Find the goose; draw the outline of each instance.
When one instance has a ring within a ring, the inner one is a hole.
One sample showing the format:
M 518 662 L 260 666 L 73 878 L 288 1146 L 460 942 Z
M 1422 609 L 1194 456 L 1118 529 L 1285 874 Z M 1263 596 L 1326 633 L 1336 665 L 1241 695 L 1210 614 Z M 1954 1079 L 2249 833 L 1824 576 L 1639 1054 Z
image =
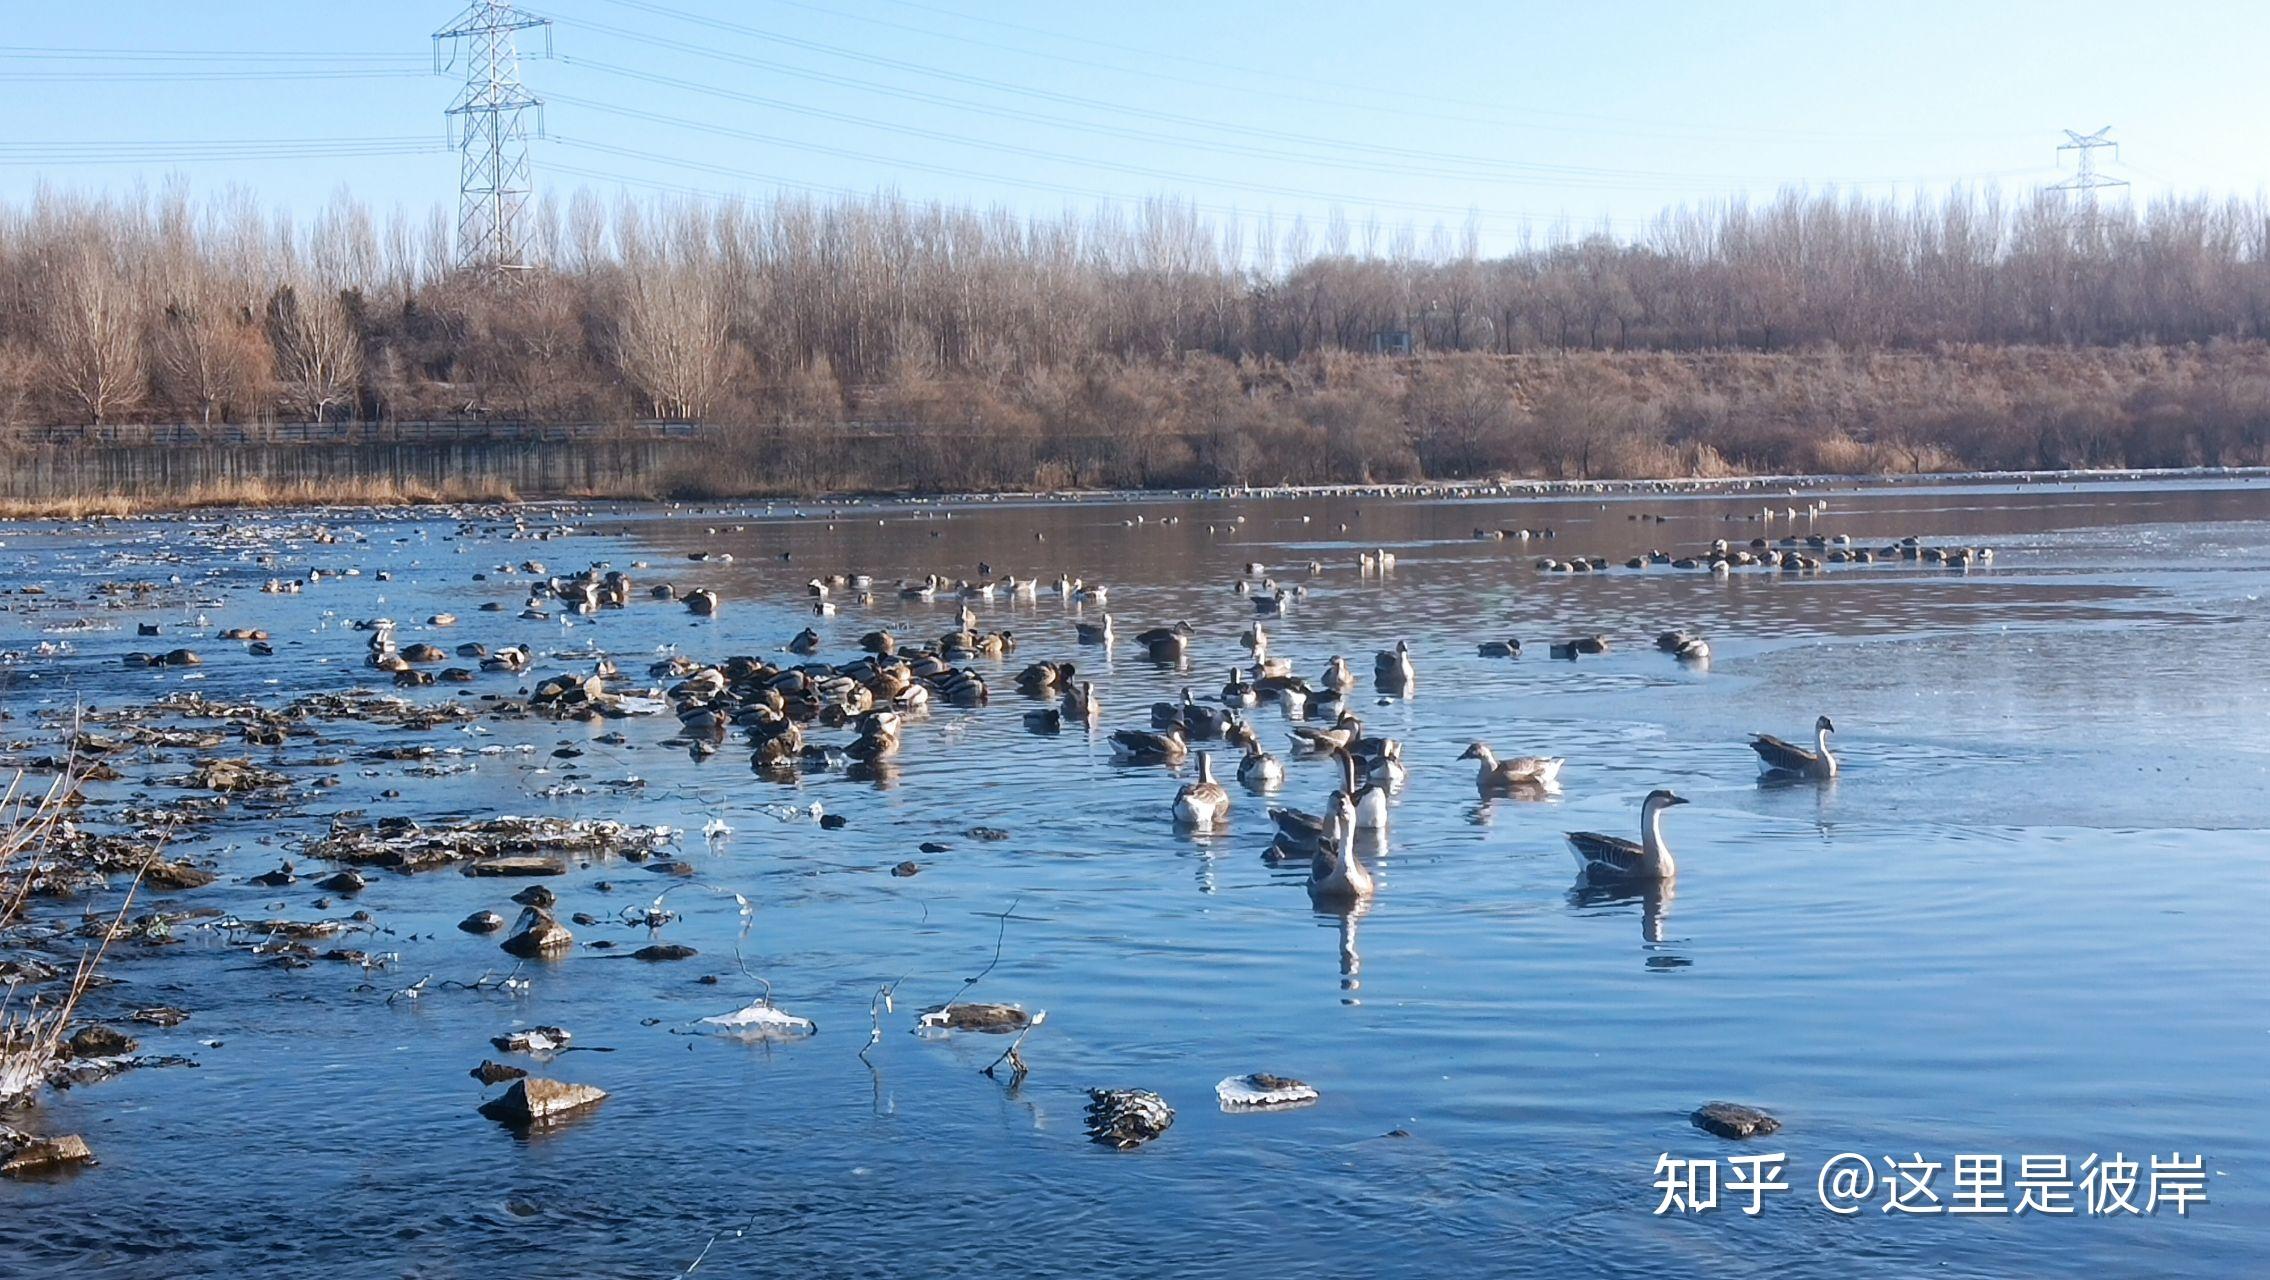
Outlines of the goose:
M 1343 794 L 1347 796 L 1352 809 L 1354 829 L 1372 831 L 1385 830 L 1388 820 L 1388 791 L 1384 786 L 1363 783 L 1358 763 L 1352 754 L 1342 751 L 1339 755 L 1343 770 Z
M 1407 643 L 1399 639 L 1393 650 L 1375 654 L 1375 679 L 1379 684 L 1396 687 L 1407 687 L 1415 683 L 1415 668 L 1411 660 Z
M 687 592 L 682 598 L 690 612 L 698 616 L 715 616 L 720 603 L 718 593 L 711 589 L 701 588 Z
M 1187 722 L 1184 716 L 1186 701 L 1160 701 L 1152 704 L 1150 712 L 1150 722 L 1154 730 L 1163 730 L 1171 726 L 1181 725 L 1187 727 Z
M 1058 708 L 1049 707 L 1029 710 L 1023 714 L 1023 723 L 1027 729 L 1037 733 L 1056 733 L 1061 731 L 1064 719 L 1064 712 Z
M 1075 593 L 1075 600 L 1082 603 L 1107 604 L 1109 591 L 1107 585 L 1099 583 L 1095 584 L 1079 586 Z
M 1339 655 L 1333 655 L 1319 679 L 1319 683 L 1326 688 L 1339 693 L 1344 693 L 1355 686 L 1355 678 L 1351 669 L 1344 658 Z
M 1141 764 L 1158 763 L 1177 763 L 1187 755 L 1186 741 L 1180 727 L 1171 727 L 1161 733 L 1130 729 L 1119 730 L 1112 735 L 1111 742 L 1115 758 L 1124 762 Z
M 1256 744 L 1248 743 L 1237 770 L 1238 781 L 1249 788 L 1258 790 L 1274 787 L 1282 783 L 1284 775 L 1282 762 L 1275 756 L 1263 750 Z
M 1824 779 L 1836 777 L 1839 763 L 1828 748 L 1828 738 L 1835 728 L 1829 717 L 1824 715 L 1817 718 L 1815 726 L 1816 748 L 1810 752 L 1771 735 L 1762 734 L 1754 735 L 1751 745 L 1769 773 Z
M 816 653 L 821 645 L 822 639 L 815 631 L 807 627 L 799 632 L 787 645 L 788 651 L 800 655 L 810 655 Z
M 1190 689 L 1186 686 L 1182 691 L 1179 716 L 1189 736 L 1199 739 L 1209 739 L 1221 737 L 1230 719 L 1228 712 L 1203 706 L 1195 703 Z
M 898 643 L 895 637 L 887 630 L 875 630 L 860 636 L 859 647 L 865 652 L 881 656 L 889 656 L 895 654 Z
M 1566 837 L 1584 880 L 1667 881 L 1676 876 L 1676 863 L 1660 832 L 1661 814 L 1669 807 L 1690 803 L 1667 789 L 1657 789 L 1648 795 L 1642 805 L 1642 841 L 1637 843 L 1618 837 L 1590 832 L 1571 832 Z
M 825 599 L 830 593 L 830 586 L 820 578 L 816 577 L 807 580 L 806 586 L 809 597 L 816 599 Z
M 1248 631 L 1242 632 L 1239 638 L 1241 644 L 1258 661 L 1265 657 L 1268 649 L 1268 638 L 1261 624 L 1257 620 Z
M 1221 692 L 1220 699 L 1226 707 L 1252 707 L 1258 704 L 1258 695 L 1254 684 L 1245 679 L 1240 668 L 1233 667 Z
M 1401 741 L 1393 739 L 1383 739 L 1379 750 L 1368 754 L 1359 749 L 1351 751 L 1368 782 L 1385 787 L 1392 791 L 1401 787 L 1407 779 L 1408 773 L 1402 761 Z
M 1154 662 L 1169 663 L 1179 663 L 1187 653 L 1188 636 L 1184 632 L 1170 630 L 1145 643 L 1147 657 Z
M 1197 781 L 1184 785 L 1177 794 L 1173 803 L 1173 813 L 1178 824 L 1208 830 L 1227 817 L 1230 806 L 1230 795 L 1213 777 L 1210 752 L 1200 752 L 1198 756 L 1199 776 Z
M 1345 749 L 1362 735 L 1360 723 L 1352 714 L 1342 711 L 1332 728 L 1316 728 L 1305 726 L 1295 726 L 1288 732 L 1294 748 L 1319 753 Z
M 1509 638 L 1508 639 L 1483 642 L 1478 647 L 1479 656 L 1487 658 L 1518 658 L 1523 650 L 1519 639 Z
M 1369 898 L 1376 888 L 1373 878 L 1354 853 L 1354 824 L 1350 822 L 1342 825 L 1336 839 L 1321 846 L 1313 857 L 1307 888 L 1313 902 L 1324 904 L 1353 904 Z M 1346 797 L 1339 797 L 1336 807 L 1343 810 L 1349 805 Z
M 1673 652 L 1673 656 L 1682 662 L 1707 662 L 1712 654 L 1707 641 L 1699 636 L 1690 636 Z
M 1558 774 L 1565 762 L 1563 758 L 1522 756 L 1499 761 L 1487 744 L 1476 740 L 1460 755 L 1461 760 L 1471 759 L 1478 762 L 1477 789 L 1484 796 L 1501 794 L 1527 787 L 1557 789 Z
M 1136 644 L 1147 647 L 1153 646 L 1162 642 L 1184 640 L 1195 634 L 1195 630 L 1187 621 L 1178 621 L 1170 626 L 1152 628 L 1139 633 L 1134 638 Z
M 1075 624 L 1077 641 L 1082 644 L 1110 646 L 1113 642 L 1113 629 L 1111 617 L 1107 612 L 1100 623 L 1091 623 L 1077 620 Z
M 1093 726 L 1100 720 L 1101 710 L 1092 682 L 1083 681 L 1077 685 L 1066 688 L 1062 698 L 1061 708 L 1066 719 Z
M 1324 814 L 1314 814 L 1288 807 L 1271 807 L 1267 813 L 1277 830 L 1267 857 L 1274 861 L 1311 856 L 1328 842 L 1336 840 L 1343 829 L 1353 831 L 1353 813 L 1345 793 L 1335 791 L 1329 799 Z
M 1044 661 L 1031 664 L 1017 677 L 1016 682 L 1020 690 L 1028 693 L 1043 694 L 1049 693 L 1068 682 L 1075 672 L 1074 664 L 1068 662 L 1050 662 Z
M 1280 587 L 1265 595 L 1256 594 L 1250 599 L 1256 614 L 1264 617 L 1284 615 L 1286 602 L 1289 598 L 1289 593 Z

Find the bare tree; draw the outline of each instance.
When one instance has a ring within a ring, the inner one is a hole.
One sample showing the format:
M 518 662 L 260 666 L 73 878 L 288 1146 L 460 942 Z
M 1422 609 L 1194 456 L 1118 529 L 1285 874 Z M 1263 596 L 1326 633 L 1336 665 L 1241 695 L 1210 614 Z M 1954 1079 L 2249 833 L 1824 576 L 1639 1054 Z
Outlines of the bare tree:
M 274 352 L 278 382 L 290 408 L 315 421 L 324 421 L 333 406 L 350 402 L 362 367 L 360 341 L 337 295 L 325 294 L 305 298 L 294 286 L 281 286 L 269 301 L 267 330 Z
M 41 354 L 47 380 L 72 408 L 98 426 L 144 400 L 147 391 L 139 302 L 120 264 L 108 247 L 88 240 L 67 248 L 50 276 L 50 294 L 44 299 Z
M 644 393 L 657 419 L 700 421 L 708 411 L 727 374 L 725 310 L 712 281 L 694 268 L 658 263 L 631 271 L 615 352 L 624 376 Z

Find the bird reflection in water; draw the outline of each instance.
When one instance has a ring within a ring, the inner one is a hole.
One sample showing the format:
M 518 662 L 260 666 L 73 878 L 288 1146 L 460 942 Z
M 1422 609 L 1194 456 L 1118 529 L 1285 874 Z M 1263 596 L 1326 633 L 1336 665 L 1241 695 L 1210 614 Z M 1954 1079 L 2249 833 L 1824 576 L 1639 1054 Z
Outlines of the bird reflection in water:
M 1562 798 L 1559 787 L 1534 784 L 1516 784 L 1478 800 L 1467 808 L 1467 819 L 1473 826 L 1486 827 L 1493 822 L 1497 806 L 1502 803 L 1528 804 L 1533 803 L 1556 803 Z
M 1676 880 L 1595 883 L 1580 882 L 1568 892 L 1570 905 L 1581 912 L 1639 903 L 1642 941 L 1652 953 L 1646 965 L 1651 969 L 1683 968 L 1692 963 L 1688 958 L 1661 950 L 1666 942 L 1666 923 L 1676 892 Z
M 1329 919 L 1337 926 L 1340 981 L 1343 1004 L 1352 1005 L 1360 1004 L 1361 971 L 1362 963 L 1358 948 L 1358 924 L 1371 911 L 1372 903 L 1369 897 L 1339 903 L 1317 903 L 1315 913 L 1320 922 Z

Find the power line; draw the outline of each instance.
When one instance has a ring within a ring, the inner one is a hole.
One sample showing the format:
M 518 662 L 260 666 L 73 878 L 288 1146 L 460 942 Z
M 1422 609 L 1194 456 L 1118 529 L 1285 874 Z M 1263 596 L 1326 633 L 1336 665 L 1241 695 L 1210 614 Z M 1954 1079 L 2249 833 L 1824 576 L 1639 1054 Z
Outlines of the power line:
M 2108 125 L 2086 135 L 2073 130 L 2064 130 L 2069 141 L 2057 147 L 2058 152 L 2073 151 L 2078 156 L 2077 172 L 2074 177 L 2050 186 L 2050 190 L 2078 194 L 2080 208 L 2069 215 L 2068 221 L 2086 246 L 2095 244 L 2101 227 L 2097 192 L 2104 189 L 2130 186 L 2127 180 L 2100 173 L 2095 168 L 2097 151 L 2110 148 L 2114 159 L 2118 159 L 2118 144 L 2107 137 L 2112 127 Z

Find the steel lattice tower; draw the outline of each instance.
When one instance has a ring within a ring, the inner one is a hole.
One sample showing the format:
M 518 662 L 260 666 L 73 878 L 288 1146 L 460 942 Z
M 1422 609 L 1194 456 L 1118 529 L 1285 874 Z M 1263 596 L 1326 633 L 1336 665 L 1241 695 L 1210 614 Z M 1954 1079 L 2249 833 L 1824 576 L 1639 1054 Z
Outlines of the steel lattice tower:
M 456 256 L 461 267 L 514 271 L 528 268 L 525 211 L 532 194 L 528 114 L 536 112 L 538 137 L 542 132 L 541 102 L 521 84 L 516 32 L 542 27 L 549 53 L 550 21 L 521 11 L 507 0 L 474 0 L 450 25 L 434 34 L 436 72 L 445 73 L 463 59 L 464 86 L 446 112 L 454 144 L 461 150 L 460 212 Z
M 2116 159 L 2119 145 L 2107 136 L 2112 126 L 2108 125 L 2086 135 L 2070 130 L 2064 131 L 2070 141 L 2057 147 L 2059 152 L 2073 151 L 2077 153 L 2078 167 L 2075 177 L 2051 186 L 2050 190 L 2078 193 L 2080 207 L 2071 217 L 2071 225 L 2086 243 L 2094 244 L 2100 229 L 2097 193 L 2100 189 L 2130 186 L 2126 180 L 2098 173 L 2095 166 L 2096 153 L 2103 148 L 2112 148 Z

